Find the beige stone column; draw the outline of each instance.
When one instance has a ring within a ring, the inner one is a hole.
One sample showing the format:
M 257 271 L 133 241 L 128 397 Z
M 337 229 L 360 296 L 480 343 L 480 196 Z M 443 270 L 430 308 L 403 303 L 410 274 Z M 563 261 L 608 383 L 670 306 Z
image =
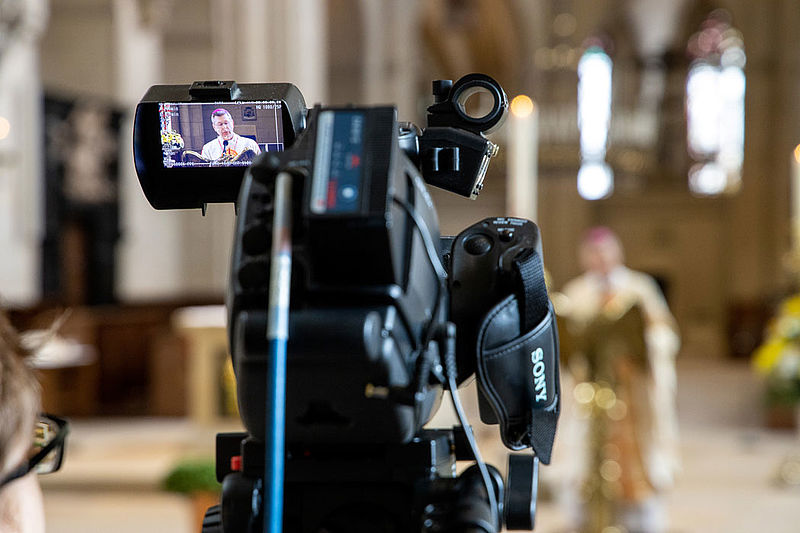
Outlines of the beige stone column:
M 361 0 L 359 4 L 361 11 L 361 19 L 364 47 L 362 80 L 364 103 L 371 104 L 392 104 L 397 106 L 399 120 L 417 122 L 422 119 L 417 100 L 417 71 L 420 48 L 419 17 L 419 4 L 417 0 L 410 0 L 403 2 L 380 0 Z
M 0 10 L 0 31 L 3 35 L 3 43 L 0 47 L 0 100 L 0 304 L 7 306 L 24 306 L 34 304 L 40 296 L 40 272 L 43 205 L 42 132 L 42 89 L 39 74 L 39 58 L 38 41 L 47 23 L 48 5 L 47 0 L 22 0 Z
M 137 179 L 132 156 L 133 118 L 135 106 L 150 86 L 163 81 L 163 52 L 161 23 L 165 22 L 165 13 L 157 10 L 169 9 L 170 2 L 134 0 L 114 0 L 112 6 L 113 28 L 116 50 L 116 95 L 127 113 L 121 129 L 120 178 L 120 203 L 122 237 L 118 246 L 118 294 L 125 301 L 140 301 L 176 297 L 185 292 L 185 276 L 181 254 L 183 244 L 182 221 L 188 213 L 173 211 L 156 211 L 146 202 Z
M 305 96 L 306 103 L 311 107 L 316 103 L 325 103 L 328 92 L 328 54 L 327 3 L 316 0 L 263 0 L 264 7 L 255 11 L 255 18 L 265 16 L 266 20 L 263 26 L 267 38 L 266 43 L 267 48 L 262 51 L 265 61 L 264 71 L 268 75 L 268 79 L 260 80 L 274 82 L 282 81 L 294 83 Z M 259 38 L 254 44 L 262 42 Z
M 281 80 L 271 80 L 269 69 L 271 62 L 271 52 L 269 40 L 268 26 L 271 15 L 268 2 L 261 0 L 241 0 L 241 21 L 240 32 L 248 53 L 244 54 L 239 75 L 239 80 L 248 82 L 261 83 Z

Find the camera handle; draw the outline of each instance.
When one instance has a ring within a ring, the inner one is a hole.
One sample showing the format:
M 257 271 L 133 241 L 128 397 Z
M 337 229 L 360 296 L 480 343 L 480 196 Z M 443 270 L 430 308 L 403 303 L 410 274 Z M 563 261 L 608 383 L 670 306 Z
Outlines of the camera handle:
M 275 189 L 275 203 L 272 236 L 271 263 L 267 328 L 266 334 L 269 348 L 266 388 L 266 402 L 264 496 L 264 533 L 282 533 L 285 444 L 286 389 L 286 369 L 292 260 L 291 223 L 292 194 L 291 173 L 283 171 L 277 175 Z

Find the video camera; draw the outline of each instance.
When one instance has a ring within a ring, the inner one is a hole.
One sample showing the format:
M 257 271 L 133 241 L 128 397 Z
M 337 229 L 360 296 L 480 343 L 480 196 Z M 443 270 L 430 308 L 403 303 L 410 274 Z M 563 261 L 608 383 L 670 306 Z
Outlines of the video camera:
M 151 88 L 136 108 L 134 139 L 135 165 L 144 194 L 155 209 L 204 208 L 210 202 L 235 202 L 238 211 L 227 301 L 229 337 L 241 417 L 247 432 L 217 436 L 217 476 L 223 485 L 221 504 L 208 511 L 203 532 L 495 531 L 533 528 L 538 461 L 549 463 L 559 409 L 558 342 L 554 314 L 545 289 L 540 236 L 535 223 L 501 216 L 477 222 L 454 237 L 440 237 L 437 214 L 425 182 L 472 199 L 480 192 L 489 161 L 498 148 L 483 135 L 502 124 L 508 105 L 502 86 L 486 75 L 470 74 L 457 81 L 435 80 L 426 129 L 397 122 L 395 107 L 306 107 L 302 94 L 292 84 L 240 84 L 218 81 Z M 483 464 L 458 398 L 458 386 L 476 374 L 481 420 L 499 425 L 502 441 L 511 450 L 533 449 L 534 454 L 511 454 L 506 484 L 496 468 Z M 423 429 L 440 405 L 443 389 L 449 389 L 462 425 L 449 429 Z M 492 110 L 476 118 L 467 112 L 466 100 L 477 90 L 492 96 Z M 456 477 L 456 459 L 476 462 Z

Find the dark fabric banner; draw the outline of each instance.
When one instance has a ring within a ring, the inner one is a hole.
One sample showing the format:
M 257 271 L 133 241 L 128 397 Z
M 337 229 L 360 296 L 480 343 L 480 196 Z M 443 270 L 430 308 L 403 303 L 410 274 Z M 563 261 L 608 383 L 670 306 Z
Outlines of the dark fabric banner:
M 119 176 L 120 128 L 124 114 L 108 102 L 82 98 L 69 98 L 47 95 L 44 102 L 45 230 L 42 259 L 43 294 L 47 300 L 68 305 L 88 305 L 114 303 L 115 267 L 115 246 L 119 236 Z

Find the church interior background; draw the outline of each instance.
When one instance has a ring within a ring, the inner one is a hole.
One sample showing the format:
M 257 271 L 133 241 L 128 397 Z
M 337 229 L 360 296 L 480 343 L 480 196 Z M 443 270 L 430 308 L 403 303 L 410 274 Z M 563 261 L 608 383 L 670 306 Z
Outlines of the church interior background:
M 67 306 L 73 311 L 61 334 L 79 355 L 41 371 L 46 407 L 76 420 L 65 471 L 43 480 L 49 531 L 169 531 L 193 531 L 189 500 L 160 490 L 160 480 L 172 464 L 186 455 L 211 453 L 214 429 L 236 425 L 235 416 L 226 412 L 223 384 L 224 325 L 215 306 L 223 305 L 235 216 L 230 205 L 211 205 L 207 212 L 151 210 L 138 187 L 131 154 L 132 110 L 150 84 L 231 78 L 241 82 L 290 81 L 299 87 L 309 104 L 397 104 L 399 118 L 423 125 L 432 81 L 483 71 L 501 82 L 510 98 L 525 94 L 534 101 L 531 115 L 509 117 L 505 128 L 489 136 L 501 149 L 475 202 L 433 189 L 443 234 L 452 234 L 482 218 L 510 213 L 534 219 L 542 230 L 545 263 L 555 291 L 581 272 L 576 249 L 587 227 L 609 226 L 621 237 L 627 264 L 656 278 L 679 325 L 678 406 L 684 467 L 669 498 L 670 532 L 789 532 L 797 529 L 800 444 L 794 404 L 765 404 L 767 381 L 751 362 L 780 306 L 798 290 L 800 239 L 800 10 L 793 0 L 403 0 L 1 0 L 0 15 L 0 298 L 20 328 L 42 327 Z M 528 127 L 526 181 L 536 184 L 527 203 L 515 197 L 514 135 Z M 559 471 L 545 474 L 536 531 L 566 531 L 564 517 L 546 487 Z

